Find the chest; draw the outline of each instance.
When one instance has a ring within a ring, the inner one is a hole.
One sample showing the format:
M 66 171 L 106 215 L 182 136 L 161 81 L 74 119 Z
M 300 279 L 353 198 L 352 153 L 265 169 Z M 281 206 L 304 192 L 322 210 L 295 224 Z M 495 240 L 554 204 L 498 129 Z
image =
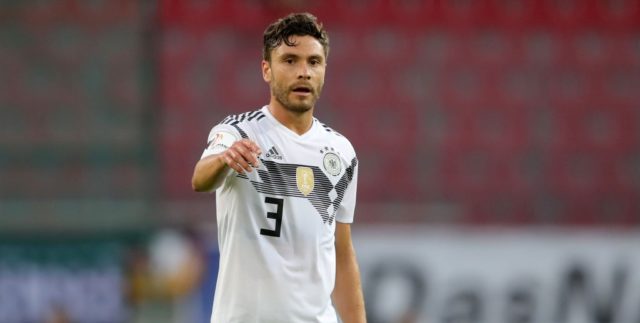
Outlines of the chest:
M 262 150 L 261 161 L 266 167 L 264 169 L 273 175 L 294 176 L 300 181 L 307 183 L 312 183 L 319 178 L 320 184 L 326 181 L 335 185 L 344 174 L 349 165 L 347 159 L 347 152 L 341 150 L 339 145 L 325 138 L 317 136 L 304 141 L 291 140 L 285 136 L 271 134 L 258 137 L 256 141 Z

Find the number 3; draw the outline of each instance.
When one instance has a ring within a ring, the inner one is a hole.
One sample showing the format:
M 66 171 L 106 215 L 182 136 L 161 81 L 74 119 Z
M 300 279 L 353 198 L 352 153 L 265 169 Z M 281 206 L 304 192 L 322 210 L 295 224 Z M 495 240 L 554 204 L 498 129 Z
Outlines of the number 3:
M 268 236 L 280 237 L 281 226 L 283 209 L 283 199 L 267 197 L 265 199 L 265 203 L 273 204 L 277 205 L 276 212 L 267 212 L 267 218 L 275 219 L 275 230 L 265 229 L 264 228 L 260 230 L 260 234 Z

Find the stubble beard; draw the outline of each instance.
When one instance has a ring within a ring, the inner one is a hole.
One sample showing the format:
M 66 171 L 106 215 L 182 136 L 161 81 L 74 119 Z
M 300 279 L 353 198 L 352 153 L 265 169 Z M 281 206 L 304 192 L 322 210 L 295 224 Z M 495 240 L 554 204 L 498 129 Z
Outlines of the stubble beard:
M 312 109 L 319 98 L 322 88 L 322 84 L 320 86 L 314 89 L 309 100 L 302 101 L 298 103 L 295 103 L 290 100 L 289 96 L 292 92 L 290 89 L 277 86 L 273 86 L 271 90 L 272 94 L 279 103 L 287 110 L 295 113 L 302 114 Z

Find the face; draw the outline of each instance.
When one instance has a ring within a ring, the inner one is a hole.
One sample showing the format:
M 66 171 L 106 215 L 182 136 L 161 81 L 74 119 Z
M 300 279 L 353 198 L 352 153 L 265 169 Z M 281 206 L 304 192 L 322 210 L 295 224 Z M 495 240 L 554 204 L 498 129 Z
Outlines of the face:
M 313 108 L 321 93 L 324 81 L 326 62 L 322 45 L 314 38 L 310 36 L 294 36 L 290 38 L 296 46 L 289 46 L 284 42 L 279 46 L 273 49 L 271 53 L 271 62 L 262 61 L 263 78 L 269 84 L 272 98 L 284 108 L 292 112 L 303 113 Z

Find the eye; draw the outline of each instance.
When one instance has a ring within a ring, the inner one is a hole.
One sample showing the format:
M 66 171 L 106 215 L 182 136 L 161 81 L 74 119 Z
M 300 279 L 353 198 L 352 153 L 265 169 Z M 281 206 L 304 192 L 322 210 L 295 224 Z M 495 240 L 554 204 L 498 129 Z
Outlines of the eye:
M 310 65 L 315 66 L 320 65 L 320 63 L 321 63 L 319 59 L 314 59 L 310 60 Z
M 283 61 L 287 64 L 293 64 L 294 62 L 293 58 L 287 58 Z

